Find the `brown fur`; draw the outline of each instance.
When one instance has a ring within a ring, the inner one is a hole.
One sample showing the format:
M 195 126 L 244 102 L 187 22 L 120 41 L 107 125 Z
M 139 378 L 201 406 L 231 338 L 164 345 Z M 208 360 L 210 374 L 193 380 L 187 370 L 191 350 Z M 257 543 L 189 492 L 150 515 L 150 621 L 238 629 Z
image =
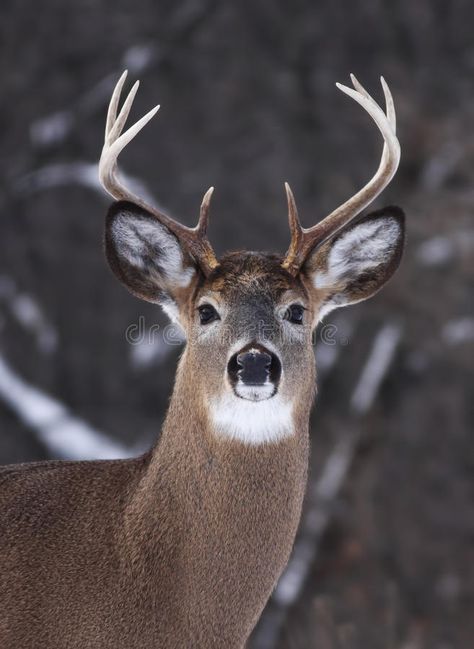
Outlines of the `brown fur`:
M 184 408 L 179 389 L 174 395 L 162 437 L 154 450 L 141 458 L 119 462 L 45 463 L 21 466 L 7 474 L 8 489 L 3 485 L 0 492 L 1 521 L 0 646 L 11 647 L 60 649 L 90 647 L 117 649 L 161 647 L 242 647 L 257 620 L 290 553 L 299 518 L 305 482 L 307 458 L 307 424 L 294 439 L 269 447 L 246 447 L 212 438 L 193 416 L 192 394 Z M 181 434 L 173 434 L 178 425 Z
M 104 649 L 210 647 L 241 648 L 252 630 L 288 558 L 298 524 L 305 485 L 308 450 L 308 419 L 313 387 L 297 411 L 297 431 L 294 437 L 276 444 L 252 447 L 216 437 L 210 430 L 199 383 L 189 385 L 189 376 L 197 373 L 190 352 L 182 357 L 167 418 L 157 445 L 139 459 L 104 462 L 49 462 L 2 468 L 0 475 L 0 553 L 2 564 L 0 587 L 0 647 L 63 649 L 93 647 Z M 188 315 L 199 292 L 206 290 L 235 294 L 265 285 L 273 297 L 292 286 L 301 285 L 278 267 L 277 258 L 248 254 L 232 254 L 207 281 L 201 280 L 188 291 Z M 312 371 L 308 380 L 314 384 Z
M 207 278 L 197 271 L 188 287 L 169 287 L 169 281 L 156 275 L 157 263 L 165 263 L 163 251 L 151 250 L 155 258 L 139 270 L 126 266 L 112 232 L 108 237 L 108 257 L 115 273 L 135 293 L 147 299 L 170 299 L 176 303 L 189 341 L 181 359 L 167 417 L 157 445 L 146 454 L 133 460 L 92 462 L 47 462 L 0 468 L 0 647 L 18 649 L 82 649 L 86 647 L 101 649 L 182 649 L 186 647 L 242 649 L 289 557 L 300 515 L 306 480 L 308 453 L 308 420 L 315 387 L 315 371 L 311 335 L 319 307 L 329 294 L 313 289 L 310 266 L 295 278 L 281 267 L 281 257 L 259 253 L 233 253 L 225 256 Z M 229 346 L 249 336 L 249 326 L 258 320 L 274 338 L 283 326 L 276 310 L 296 298 L 306 305 L 308 316 L 296 340 L 278 339 L 277 347 L 285 374 L 281 389 L 293 405 L 294 434 L 277 442 L 252 446 L 217 435 L 210 420 L 208 401 L 223 388 Z M 219 304 L 228 335 L 204 341 L 196 310 L 199 299 L 210 295 Z M 313 267 L 325 268 L 328 246 L 311 258 Z M 381 271 L 379 284 L 372 277 L 365 298 L 387 279 Z

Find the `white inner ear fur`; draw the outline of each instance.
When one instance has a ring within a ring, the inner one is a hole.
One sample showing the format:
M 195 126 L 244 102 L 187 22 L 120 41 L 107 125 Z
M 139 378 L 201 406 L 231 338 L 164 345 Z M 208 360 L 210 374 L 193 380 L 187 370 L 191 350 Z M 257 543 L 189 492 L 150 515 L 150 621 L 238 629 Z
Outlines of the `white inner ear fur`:
M 250 445 L 257 445 L 276 442 L 294 434 L 293 409 L 291 403 L 284 401 L 279 394 L 262 401 L 252 401 L 240 398 L 231 393 L 227 393 L 215 400 L 211 401 L 210 408 L 211 422 L 218 435 Z
M 174 236 L 163 226 L 157 221 L 156 223 L 147 218 L 137 216 L 130 212 L 123 212 L 115 219 L 113 230 L 118 252 L 129 264 L 140 270 L 151 273 L 155 278 L 158 285 L 167 285 L 171 287 L 184 288 L 189 285 L 195 272 L 193 267 L 184 265 L 183 255 L 179 244 Z M 150 248 L 156 250 L 156 259 L 151 259 L 157 266 L 150 268 L 146 268 L 145 259 L 150 254 Z
M 328 255 L 326 270 L 315 272 L 313 279 L 315 288 L 320 289 L 336 287 L 344 279 L 353 280 L 366 271 L 389 261 L 391 254 L 400 236 L 400 227 L 397 221 L 388 217 L 382 217 L 355 226 L 339 237 L 332 246 Z
M 183 332 L 185 331 L 179 319 L 179 309 L 177 303 L 172 298 L 165 300 L 161 300 L 160 305 L 172 323 L 178 325 Z

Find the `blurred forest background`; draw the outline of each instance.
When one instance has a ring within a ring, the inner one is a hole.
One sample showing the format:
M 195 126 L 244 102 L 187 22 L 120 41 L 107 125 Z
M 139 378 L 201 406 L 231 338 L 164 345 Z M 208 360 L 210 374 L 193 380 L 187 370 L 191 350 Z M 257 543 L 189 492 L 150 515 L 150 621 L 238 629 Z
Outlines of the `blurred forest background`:
M 0 11 L 0 122 L 0 463 L 19 462 L 44 458 L 113 457 L 138 453 L 153 442 L 167 407 L 180 347 L 157 334 L 126 341 L 126 330 L 144 318 L 144 331 L 167 322 L 158 310 L 129 296 L 108 271 L 102 249 L 104 215 L 109 201 L 98 186 L 96 165 L 102 145 L 106 108 L 113 85 L 124 68 L 142 81 L 132 119 L 159 102 L 163 109 L 122 157 L 122 168 L 160 205 L 187 224 L 195 223 L 203 191 L 215 184 L 210 236 L 217 250 L 245 248 L 285 250 L 289 239 L 283 181 L 292 184 L 304 225 L 311 225 L 352 194 L 372 175 L 380 157 L 381 139 L 366 114 L 333 86 L 353 72 L 381 102 L 380 73 L 389 81 L 397 108 L 402 160 L 398 175 L 377 205 L 397 203 L 407 212 L 408 242 L 402 267 L 388 287 L 370 302 L 335 314 L 318 336 L 319 392 L 313 417 L 311 474 L 304 516 L 292 559 L 250 642 L 250 649 L 467 649 L 474 646 L 473 380 L 474 123 L 474 5 L 466 0 L 424 0 L 286 1 L 144 0 L 138 2 L 95 0 L 5 0 Z

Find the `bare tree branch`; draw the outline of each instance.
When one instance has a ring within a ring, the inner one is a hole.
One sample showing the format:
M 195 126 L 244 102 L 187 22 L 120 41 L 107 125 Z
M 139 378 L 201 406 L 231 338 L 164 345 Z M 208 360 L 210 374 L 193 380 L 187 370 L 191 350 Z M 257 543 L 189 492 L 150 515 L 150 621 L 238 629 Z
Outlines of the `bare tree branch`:
M 63 404 L 23 380 L 8 364 L 4 358 L 0 355 L 0 398 L 7 404 L 23 423 L 27 425 L 36 435 L 41 443 L 47 448 L 52 456 L 64 459 L 112 459 L 129 457 L 136 454 L 136 449 L 129 449 L 114 441 L 105 434 L 94 429 L 85 422 L 71 413 Z

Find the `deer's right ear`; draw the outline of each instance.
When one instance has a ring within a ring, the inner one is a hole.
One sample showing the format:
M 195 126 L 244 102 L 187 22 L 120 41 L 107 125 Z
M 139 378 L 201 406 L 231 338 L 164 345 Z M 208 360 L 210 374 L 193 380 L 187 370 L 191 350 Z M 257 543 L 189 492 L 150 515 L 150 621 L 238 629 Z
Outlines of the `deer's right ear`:
M 396 207 L 387 207 L 370 214 L 345 228 L 308 256 L 305 266 L 305 271 L 310 276 L 313 286 L 322 298 L 319 314 L 320 318 L 336 308 L 362 301 L 374 295 L 391 277 L 398 267 L 402 254 L 404 243 L 404 215 L 401 209 Z
M 176 301 L 176 294 L 189 286 L 197 270 L 190 257 L 182 248 L 176 236 L 150 213 L 131 202 L 119 201 L 112 205 L 107 215 L 105 234 L 105 249 L 108 262 L 113 272 L 132 294 L 147 301 L 161 304 L 167 312 L 176 310 L 168 308 Z

